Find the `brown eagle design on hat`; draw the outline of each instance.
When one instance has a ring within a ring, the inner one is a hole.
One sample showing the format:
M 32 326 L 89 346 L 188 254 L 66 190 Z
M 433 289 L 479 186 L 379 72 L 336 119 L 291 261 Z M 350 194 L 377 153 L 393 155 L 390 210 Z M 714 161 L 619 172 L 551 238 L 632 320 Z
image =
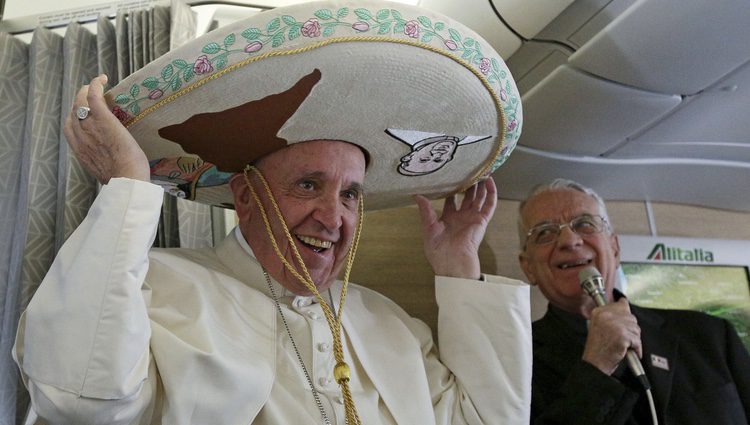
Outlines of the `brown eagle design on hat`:
M 309 74 L 303 77 L 292 87 L 286 91 L 248 102 L 222 111 L 196 114 L 181 123 L 161 128 L 158 132 L 161 137 L 180 144 L 186 152 L 197 155 L 204 161 L 214 164 L 220 171 L 233 173 L 241 171 L 245 166 L 264 156 L 287 146 L 288 142 L 277 136 L 278 131 L 297 110 L 321 78 L 321 70 L 315 69 Z

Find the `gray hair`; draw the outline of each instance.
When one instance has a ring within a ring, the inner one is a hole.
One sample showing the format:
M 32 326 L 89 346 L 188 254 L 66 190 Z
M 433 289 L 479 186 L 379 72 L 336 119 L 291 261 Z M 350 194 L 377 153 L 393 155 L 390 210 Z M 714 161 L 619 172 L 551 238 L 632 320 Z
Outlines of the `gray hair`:
M 525 241 L 527 230 L 523 222 L 522 212 L 528 201 L 540 193 L 553 190 L 568 189 L 579 191 L 589 196 L 597 202 L 599 213 L 606 221 L 610 231 L 613 231 L 612 225 L 610 221 L 604 201 L 594 190 L 579 183 L 568 179 L 558 178 L 548 183 L 535 186 L 528 194 L 525 200 L 521 202 L 518 208 L 518 213 L 517 226 L 519 238 L 520 248 L 523 252 L 525 245 Z

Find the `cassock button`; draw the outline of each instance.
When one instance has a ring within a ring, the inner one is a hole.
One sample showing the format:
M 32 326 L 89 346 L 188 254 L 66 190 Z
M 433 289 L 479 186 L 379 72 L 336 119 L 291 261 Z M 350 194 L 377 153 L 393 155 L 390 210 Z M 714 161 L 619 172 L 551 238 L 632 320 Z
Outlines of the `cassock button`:
M 317 320 L 321 317 L 320 316 L 317 312 L 311 311 L 310 310 L 307 314 L 308 317 L 313 320 Z
M 330 344 L 326 342 L 322 342 L 317 345 L 318 351 L 323 352 L 329 352 L 331 348 Z

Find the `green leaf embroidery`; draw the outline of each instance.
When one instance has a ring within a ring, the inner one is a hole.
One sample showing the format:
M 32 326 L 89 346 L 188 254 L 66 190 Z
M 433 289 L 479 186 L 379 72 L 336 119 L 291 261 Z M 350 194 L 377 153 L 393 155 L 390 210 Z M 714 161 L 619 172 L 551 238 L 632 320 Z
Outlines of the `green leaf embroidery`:
M 230 33 L 224 40 L 224 44 L 225 48 L 227 48 L 235 43 L 236 38 L 234 33 Z
M 202 52 L 208 54 L 214 54 L 218 53 L 222 49 L 220 45 L 218 43 L 212 42 L 203 47 Z
M 474 44 L 474 40 L 472 38 L 468 38 L 468 36 L 464 41 L 464 45 L 467 47 L 472 47 Z
M 276 34 L 275 34 L 272 39 L 272 47 L 274 48 L 279 46 L 284 43 L 285 39 L 284 34 L 280 32 Z
M 162 79 L 166 80 L 170 79 L 173 75 L 174 73 L 174 69 L 172 65 L 168 63 L 168 65 L 164 67 L 161 73 Z
M 261 33 L 262 33 L 260 29 L 256 28 L 250 28 L 245 30 L 240 34 L 249 41 L 255 40 L 259 37 Z
M 493 72 L 498 73 L 499 73 L 500 69 L 500 67 L 499 63 L 496 58 L 492 58 L 491 61 L 492 68 Z
M 150 90 L 153 90 L 159 87 L 159 80 L 153 77 L 149 77 L 145 79 L 144 79 L 142 83 L 141 82 L 142 85 Z
M 420 23 L 422 25 L 426 28 L 432 28 L 432 24 L 430 19 L 424 16 L 419 16 L 417 19 Z
M 390 15 L 390 11 L 387 9 L 381 9 L 383 10 L 379 10 L 376 14 L 376 19 L 379 20 L 384 20 L 388 19 Z
M 344 18 L 344 17 L 348 16 L 349 12 L 349 10 L 347 7 L 343 7 L 337 11 L 337 18 L 340 19 Z
M 322 33 L 323 37 L 327 37 L 332 35 L 334 32 L 334 27 L 330 26 L 326 26 L 328 27 L 325 27 Z
M 372 16 L 369 10 L 360 8 L 359 9 L 355 9 L 354 12 L 360 19 L 365 20 L 372 20 Z
M 394 33 L 400 33 L 404 32 L 405 28 L 405 21 L 400 21 L 395 24 L 393 29 Z
M 333 19 L 333 13 L 328 9 L 320 9 L 313 14 L 320 19 L 325 20 L 329 20 Z
M 216 69 L 221 69 L 225 67 L 227 63 L 227 61 L 226 57 L 222 56 L 222 57 L 217 59 L 215 63 Z
M 441 31 L 444 29 L 445 25 L 443 22 L 436 22 L 434 25 L 435 32 L 436 31 Z
M 281 18 L 286 25 L 296 25 L 297 23 L 296 19 L 294 17 L 287 15 L 283 15 L 282 18 Z
M 391 14 L 394 19 L 399 21 L 403 21 L 402 14 L 401 16 L 400 12 L 394 9 L 391 9 Z
M 288 38 L 289 40 L 293 40 L 297 38 L 301 35 L 301 26 L 297 25 L 294 25 L 289 28 L 288 34 Z
M 461 37 L 459 33 L 455 30 L 451 28 L 449 28 L 448 31 L 450 36 L 452 40 L 458 43 L 462 42 L 461 41 Z
M 173 65 L 179 69 L 192 68 L 186 61 L 181 59 L 177 59 L 172 62 Z
M 189 82 L 192 78 L 194 75 L 193 69 L 191 68 L 185 68 L 183 71 L 183 79 L 185 82 Z
M 431 41 L 434 35 L 431 33 L 426 33 L 422 36 L 421 41 L 421 42 L 426 43 L 432 42 Z
M 387 22 L 382 24 L 381 24 L 378 31 L 378 34 L 385 34 L 389 33 L 391 28 L 391 24 Z
M 127 104 L 130 100 L 130 98 L 128 95 L 124 94 L 118 94 L 115 98 L 115 103 L 120 104 L 118 105 L 123 105 Z
M 137 102 L 134 102 L 129 105 L 128 105 L 127 109 L 134 115 L 138 115 L 140 113 L 141 109 Z
M 181 87 L 181 82 L 179 78 L 175 78 L 170 81 L 170 85 L 172 90 L 175 91 L 179 90 Z
M 271 33 L 277 31 L 280 27 L 281 23 L 280 18 L 276 18 L 267 24 L 267 32 Z
M 463 59 L 470 59 L 473 53 L 473 51 L 469 50 L 465 50 L 462 56 Z

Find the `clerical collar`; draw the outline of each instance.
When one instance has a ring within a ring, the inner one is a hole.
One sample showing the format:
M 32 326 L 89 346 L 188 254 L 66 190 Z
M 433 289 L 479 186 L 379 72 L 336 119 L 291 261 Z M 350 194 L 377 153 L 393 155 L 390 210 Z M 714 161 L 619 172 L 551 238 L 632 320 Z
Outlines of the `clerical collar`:
M 304 296 L 296 295 L 272 279 L 272 283 L 275 287 L 276 293 L 279 294 L 279 301 L 283 301 L 287 297 L 291 297 L 291 304 L 296 307 L 305 307 L 318 302 L 314 296 Z M 239 226 L 236 226 L 233 232 L 235 237 L 239 244 L 246 253 L 257 260 L 252 249 L 244 237 Z M 267 289 L 262 292 L 267 293 Z

